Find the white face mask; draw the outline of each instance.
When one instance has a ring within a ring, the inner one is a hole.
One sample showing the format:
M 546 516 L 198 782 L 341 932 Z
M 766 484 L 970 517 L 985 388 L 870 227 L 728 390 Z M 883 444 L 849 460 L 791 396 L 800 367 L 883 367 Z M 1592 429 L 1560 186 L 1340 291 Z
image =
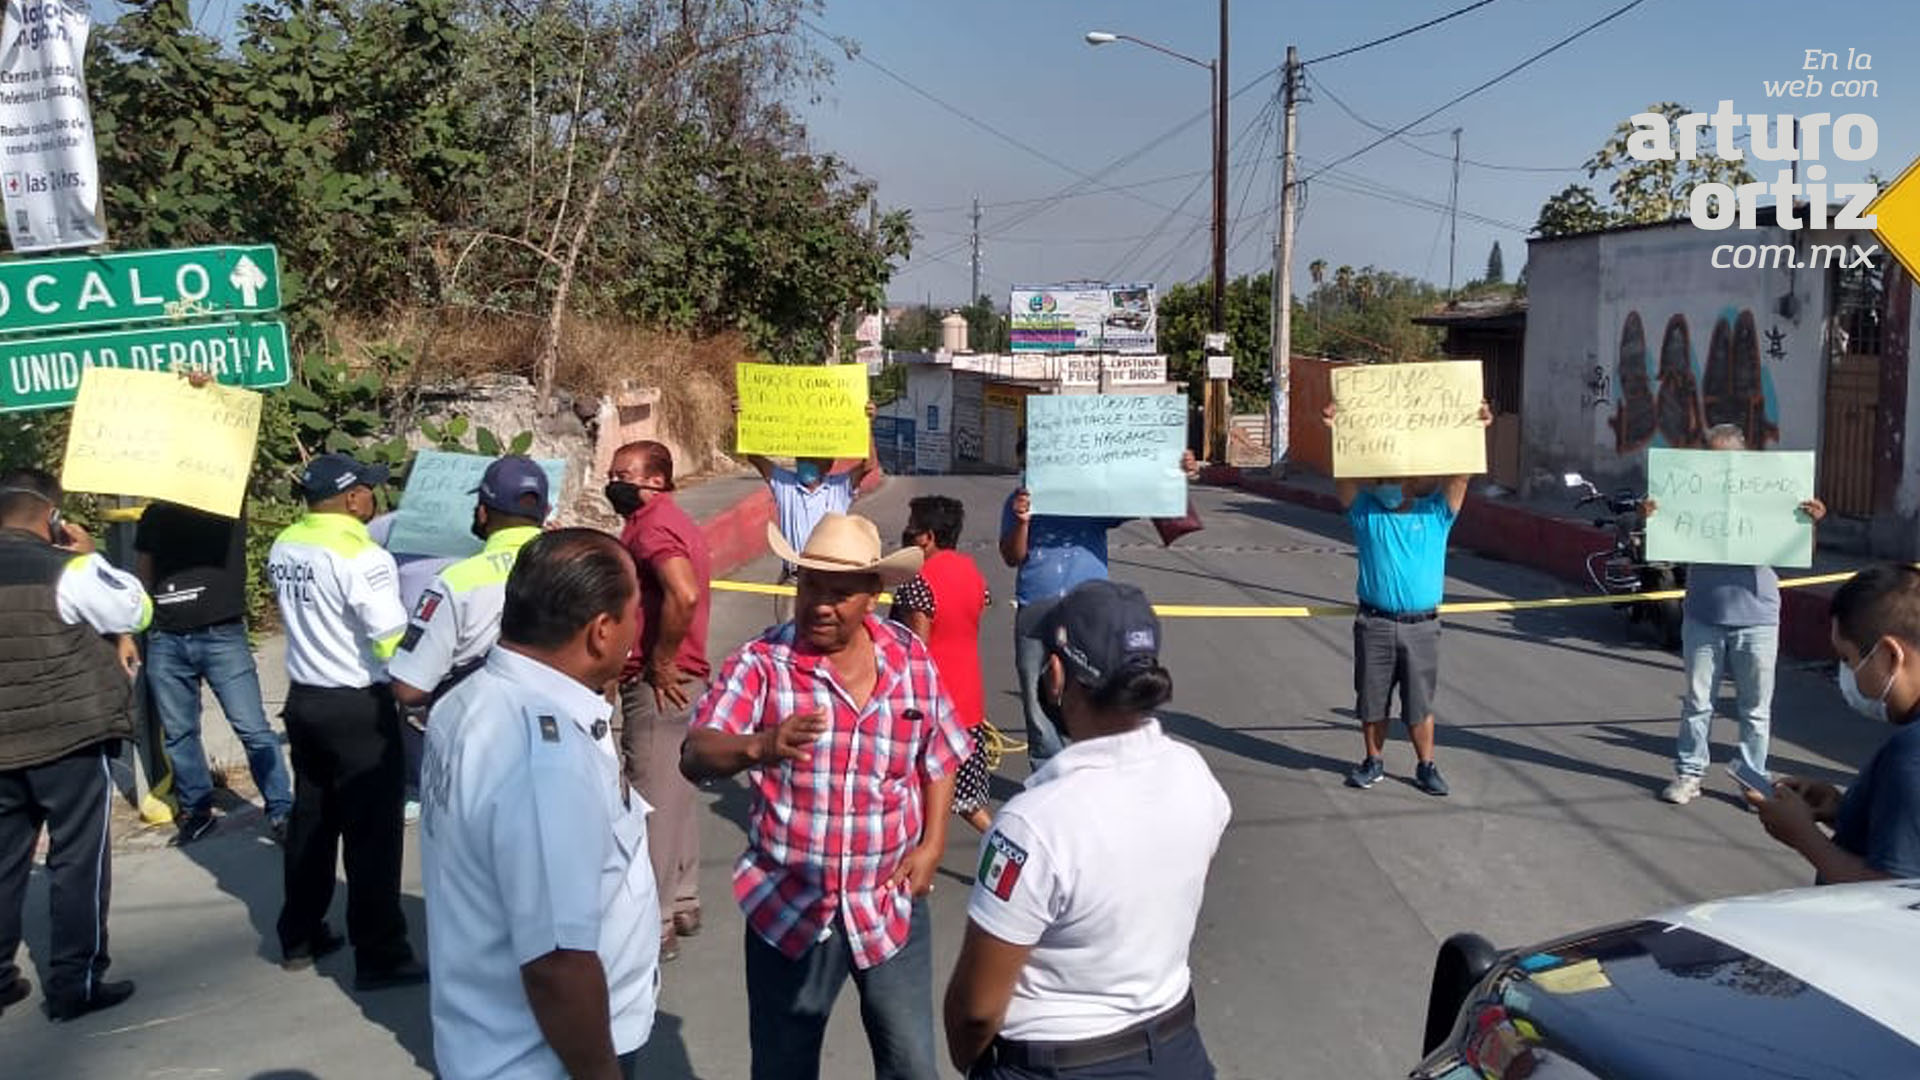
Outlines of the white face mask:
M 1867 718 L 1885 723 L 1890 720 L 1886 698 L 1891 689 L 1894 676 L 1891 672 L 1876 697 L 1868 698 L 1859 686 L 1857 672 L 1867 664 L 1878 651 L 1880 644 L 1876 643 L 1857 666 L 1850 666 L 1843 659 L 1838 666 L 1838 683 L 1841 694 L 1851 708 Z

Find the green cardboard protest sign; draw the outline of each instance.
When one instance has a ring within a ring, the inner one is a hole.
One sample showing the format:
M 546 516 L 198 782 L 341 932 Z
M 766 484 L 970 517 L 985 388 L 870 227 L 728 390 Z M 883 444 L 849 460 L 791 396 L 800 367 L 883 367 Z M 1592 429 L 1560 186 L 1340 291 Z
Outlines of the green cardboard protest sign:
M 1813 522 L 1799 507 L 1814 494 L 1815 456 L 1812 452 L 1715 451 L 1654 448 L 1648 454 L 1648 494 L 1658 509 L 1646 522 L 1646 557 L 1657 561 L 1803 568 L 1811 565 L 1814 545 Z

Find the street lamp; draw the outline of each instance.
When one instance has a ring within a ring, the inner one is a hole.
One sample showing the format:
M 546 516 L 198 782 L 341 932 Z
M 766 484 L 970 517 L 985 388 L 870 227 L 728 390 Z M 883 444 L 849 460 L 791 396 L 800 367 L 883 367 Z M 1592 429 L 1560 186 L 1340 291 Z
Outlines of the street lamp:
M 1092 30 L 1083 35 L 1087 44 L 1095 47 L 1122 41 L 1132 43 L 1207 70 L 1210 77 L 1212 117 L 1212 170 L 1213 188 L 1210 328 L 1216 336 L 1225 333 L 1227 172 L 1226 168 L 1228 103 L 1225 92 L 1228 49 L 1228 0 L 1220 0 L 1220 43 L 1218 59 L 1207 62 L 1160 44 L 1127 34 Z M 1210 380 L 1206 403 L 1206 437 L 1205 456 L 1213 457 L 1216 452 L 1223 463 L 1226 456 L 1225 415 L 1230 412 L 1230 389 L 1213 384 L 1227 380 Z

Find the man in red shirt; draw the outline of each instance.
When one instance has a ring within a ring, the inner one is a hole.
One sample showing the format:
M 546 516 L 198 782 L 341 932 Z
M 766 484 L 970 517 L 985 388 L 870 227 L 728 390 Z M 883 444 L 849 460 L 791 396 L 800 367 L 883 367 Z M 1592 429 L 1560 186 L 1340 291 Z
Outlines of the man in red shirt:
M 749 773 L 753 795 L 748 849 L 736 865 L 733 890 L 745 913 L 752 1080 L 819 1080 L 823 1038 L 838 993 L 850 976 L 858 987 L 877 1080 L 936 1080 L 930 915 L 925 900 L 943 852 L 955 772 L 967 750 L 967 737 L 924 644 L 904 627 L 874 615 L 877 594 L 914 576 L 923 558 L 914 547 L 882 557 L 878 530 L 865 517 L 827 514 L 798 553 L 769 525 L 769 542 L 776 555 L 799 567 L 795 618 L 743 646 L 725 664 L 699 705 L 683 751 L 682 770 L 695 781 Z
M 960 719 L 972 735 L 972 750 L 956 777 L 953 812 L 984 834 L 993 820 L 987 810 L 989 778 L 984 745 L 985 703 L 979 645 L 980 620 L 992 596 L 974 560 L 956 550 L 964 522 L 964 505 L 948 496 L 928 495 L 911 500 L 909 521 L 902 538 L 904 546 L 920 548 L 926 558 L 919 576 L 893 590 L 892 618 L 908 627 L 926 643 Z
M 701 919 L 698 895 L 699 829 L 693 786 L 679 773 L 680 746 L 687 734 L 692 702 L 704 692 L 711 670 L 706 653 L 710 606 L 711 558 L 702 531 L 675 501 L 671 451 L 656 441 L 636 441 L 618 449 L 611 464 L 604 495 L 625 523 L 620 541 L 633 558 L 639 575 L 639 637 L 620 681 L 622 731 L 619 742 L 628 779 L 653 808 L 647 833 L 661 916 L 661 962 L 677 957 L 679 937 L 698 934 Z

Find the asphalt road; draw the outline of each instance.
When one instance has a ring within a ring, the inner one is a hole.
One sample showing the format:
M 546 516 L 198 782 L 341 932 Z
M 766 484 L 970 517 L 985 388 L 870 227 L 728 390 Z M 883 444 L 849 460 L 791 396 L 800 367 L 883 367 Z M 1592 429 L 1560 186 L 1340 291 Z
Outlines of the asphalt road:
M 1351 708 L 1350 627 L 1345 620 L 1169 619 L 1166 658 L 1177 685 L 1165 726 L 1201 750 L 1233 801 L 1233 820 L 1214 865 L 1193 955 L 1202 1029 L 1223 1078 L 1401 1077 L 1417 1057 L 1432 949 L 1448 934 L 1471 928 L 1513 945 L 1705 898 L 1805 884 L 1807 868 L 1766 838 L 1716 769 L 1708 796 L 1681 810 L 1654 798 L 1667 778 L 1680 680 L 1678 665 L 1608 608 L 1466 616 L 1445 624 L 1439 758 L 1454 795 L 1436 800 L 1411 787 L 1412 755 L 1398 731 L 1388 757 L 1389 780 L 1364 793 L 1342 787 L 1343 770 L 1360 754 Z M 423 990 L 354 996 L 344 955 L 302 975 L 280 973 L 263 941 L 279 902 L 278 852 L 239 822 L 192 849 L 124 851 L 117 859 L 112 925 L 116 975 L 138 978 L 142 992 L 127 1006 L 62 1027 L 21 1006 L 0 1017 L 7 1075 L 78 1077 L 399 1077 L 425 1074 L 432 1055 Z M 1350 601 L 1355 573 L 1346 527 L 1338 518 L 1225 491 L 1195 492 L 1207 529 L 1166 550 L 1143 523 L 1115 532 L 1113 572 L 1163 602 L 1236 605 Z M 747 1075 L 741 917 L 729 898 L 728 873 L 743 844 L 744 786 L 729 782 L 706 793 L 703 872 L 708 927 L 669 967 L 645 1076 L 726 1080 Z M 1845 779 L 1884 733 L 1845 712 L 1826 672 L 1786 668 L 1777 693 L 1773 768 Z M 971 518 L 964 546 L 984 567 L 999 601 L 1012 591 L 992 543 L 1009 478 L 897 478 L 861 504 L 886 536 L 897 536 L 910 495 L 932 491 L 963 497 Z M 959 822 L 934 898 L 937 999 L 957 946 L 976 841 Z M 1455 553 L 1447 590 L 1453 599 L 1563 595 L 1566 587 L 1539 574 Z M 982 640 L 992 716 L 1011 731 L 1019 727 L 1009 644 L 1011 608 L 997 601 Z M 871 1075 L 850 986 L 830 1030 L 825 1077 Z M 717 596 L 712 643 L 717 654 L 770 621 L 766 597 Z M 29 941 L 44 943 L 44 885 L 30 897 Z M 409 917 L 422 922 L 416 852 L 409 851 Z M 1009 760 L 999 795 L 1011 795 L 1025 761 Z M 770 558 L 735 576 L 771 581 Z M 1719 722 L 1717 757 L 1726 758 L 1732 723 Z

